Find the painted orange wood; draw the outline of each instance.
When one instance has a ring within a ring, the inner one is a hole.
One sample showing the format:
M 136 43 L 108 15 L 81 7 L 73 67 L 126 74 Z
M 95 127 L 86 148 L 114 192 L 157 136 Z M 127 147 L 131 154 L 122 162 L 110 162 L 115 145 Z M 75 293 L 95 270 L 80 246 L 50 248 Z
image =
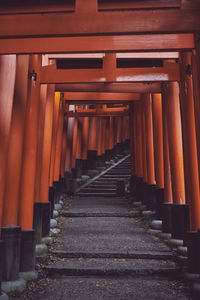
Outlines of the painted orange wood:
M 61 155 L 62 146 L 63 132 L 64 114 L 64 104 L 62 96 L 61 95 L 60 103 L 58 119 L 57 135 L 56 142 L 55 160 L 54 171 L 54 181 L 59 181 L 60 177 L 60 173 Z
M 82 144 L 82 159 L 85 160 L 87 159 L 88 144 L 89 134 L 89 119 L 88 117 L 84 117 L 83 120 L 83 129 Z M 86 108 L 87 110 L 87 107 Z
M 68 124 L 67 129 L 67 143 L 65 163 L 65 171 L 70 171 L 72 166 L 72 153 L 73 137 L 74 119 L 75 118 L 70 118 L 68 119 L 67 120 Z M 69 109 L 71 110 L 74 109 L 75 111 L 75 106 L 73 105 L 69 105 Z
M 39 188 L 40 202 L 48 202 L 48 194 L 50 183 L 50 177 L 51 153 L 52 143 L 53 123 L 54 107 L 55 89 L 55 85 L 48 85 L 47 90 L 47 95 L 45 112 L 44 127 L 44 132 L 43 141 L 42 152 L 41 173 L 40 187 Z
M 152 82 L 151 84 L 145 83 L 107 83 L 109 84 L 101 83 L 96 84 L 94 83 L 88 83 L 90 84 L 85 83 L 75 84 L 76 83 L 70 84 L 72 83 L 68 84 L 67 83 L 63 84 L 56 84 L 56 91 L 67 92 L 83 92 L 87 93 L 88 92 L 93 93 L 91 92 L 111 93 L 115 93 L 119 96 L 119 93 L 141 93 L 148 92 L 157 93 L 161 92 L 161 84 L 157 82 Z
M 141 97 L 141 101 L 142 119 L 142 129 L 143 147 L 142 159 L 143 161 L 143 181 L 147 183 L 148 181 L 147 163 L 147 144 L 146 127 L 146 112 L 145 108 L 146 108 L 145 102 L 146 96 L 143 94 Z
M 7 167 L 6 162 L 8 153 L 9 141 L 9 137 L 11 125 L 12 115 L 13 100 L 15 83 L 16 65 L 16 55 L 10 56 L 0 56 L 0 127 L 1 131 L 0 138 L 0 192 L 0 224 L 2 224 L 2 216 L 4 201 L 4 191 L 6 180 L 6 169 Z
M 77 117 L 74 121 L 73 136 L 72 152 L 72 160 L 71 167 L 74 168 L 75 168 L 76 158 L 77 145 L 78 133 L 78 121 Z
M 134 127 L 135 123 L 134 118 L 134 107 L 133 103 L 130 103 L 130 112 L 129 116 L 130 138 L 130 154 L 131 170 L 131 175 L 135 175 L 136 174 L 135 161 L 135 144 L 136 142 L 134 132 Z
M 177 82 L 173 82 L 171 83 L 167 83 L 165 92 L 166 96 L 165 100 L 167 104 L 165 105 L 167 117 L 168 139 L 170 160 L 171 170 L 171 177 L 172 185 L 173 199 L 174 203 L 179 204 L 185 204 L 185 194 L 184 175 L 183 156 L 182 137 L 182 133 L 180 112 L 179 91 L 179 87 Z
M 150 184 L 156 184 L 155 178 L 155 174 L 154 155 L 154 149 L 153 130 L 152 111 L 152 99 L 151 94 L 146 94 L 145 104 L 146 104 L 145 110 L 146 114 L 146 135 L 147 139 L 146 143 L 147 155 L 147 164 L 148 182 Z
M 166 109 L 166 105 L 168 105 L 165 92 L 162 95 L 162 110 L 163 130 L 163 147 L 164 167 L 164 202 L 167 203 L 173 203 L 172 187 L 171 180 L 171 170 L 169 153 L 168 136 L 167 116 Z
M 116 68 L 114 64 L 113 65 L 106 67 L 104 63 L 104 69 L 80 69 L 78 73 L 76 69 L 56 69 L 56 65 L 51 65 L 45 66 L 41 68 L 41 83 L 45 84 L 54 83 L 91 83 L 91 82 L 95 83 L 110 82 L 108 83 L 117 82 L 149 82 L 154 81 L 152 82 L 168 81 L 172 81 L 179 80 L 180 76 L 179 64 L 172 62 L 164 62 L 164 67 L 146 68 Z M 112 66 L 112 70 L 110 67 Z
M 200 227 L 200 210 L 199 171 L 197 151 L 196 134 L 195 122 L 194 105 L 193 85 L 192 78 L 192 74 L 186 73 L 185 71 L 188 65 L 191 65 L 191 60 L 192 52 L 184 52 L 181 54 L 182 68 L 182 79 L 180 84 L 181 90 L 181 95 L 180 100 L 181 104 L 183 136 L 184 158 L 185 182 L 186 193 L 187 201 L 189 204 L 190 214 L 190 218 L 191 230 L 198 230 Z
M 138 33 L 142 34 L 147 33 L 179 33 L 183 32 L 188 33 L 200 30 L 199 8 L 193 10 L 169 9 L 171 10 L 154 10 L 150 9 L 146 10 L 139 10 L 115 11 L 87 13 L 83 12 L 72 13 L 66 12 L 60 13 L 32 14 L 0 15 L 0 37 L 23 37 L 32 36 L 39 37 L 77 35 L 100 35 L 116 33 L 117 34 L 128 34 Z
M 23 139 L 25 127 L 25 120 L 26 112 L 27 98 L 28 84 L 27 79 L 29 60 L 29 56 L 17 56 L 16 63 L 16 72 L 13 104 L 11 125 L 8 145 L 7 160 L 6 169 L 4 175 L 6 178 L 4 196 L 3 223 L 2 221 L 3 226 L 14 226 L 18 225 L 19 200 L 19 196 L 21 168 L 23 157 Z M 8 99 L 5 100 L 8 102 Z
M 162 95 L 160 94 L 152 94 L 152 98 L 153 118 L 153 126 L 154 146 L 154 150 L 155 170 L 156 184 L 158 188 L 164 188 L 164 172 L 163 151 L 163 140 L 162 111 Z
M 53 126 L 52 139 L 51 152 L 50 167 L 49 186 L 53 186 L 54 176 L 55 157 L 56 153 L 56 142 L 57 138 L 58 122 L 59 113 L 60 101 L 60 93 L 58 92 L 57 91 L 54 95 L 54 100 L 53 117 Z
M 31 230 L 33 223 L 33 215 L 34 193 L 35 184 L 36 166 L 37 150 L 38 128 L 39 112 L 40 90 L 40 71 L 42 60 L 41 55 L 31 55 L 29 63 L 29 70 L 31 73 L 34 69 L 37 74 L 37 80 L 29 79 L 28 86 L 28 95 L 26 115 L 25 126 L 24 140 L 23 151 L 23 160 L 21 172 L 21 180 L 20 193 L 19 200 L 20 198 L 19 213 L 19 224 L 23 230 Z
M 142 131 L 142 117 L 141 102 L 135 104 L 135 109 L 136 127 L 136 135 L 137 157 L 137 176 L 141 178 L 143 178 L 143 148 Z

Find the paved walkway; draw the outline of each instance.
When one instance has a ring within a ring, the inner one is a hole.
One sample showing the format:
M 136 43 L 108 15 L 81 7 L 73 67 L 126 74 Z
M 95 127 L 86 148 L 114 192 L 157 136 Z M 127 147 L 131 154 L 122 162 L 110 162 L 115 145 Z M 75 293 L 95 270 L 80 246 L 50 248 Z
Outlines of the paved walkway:
M 51 249 L 50 260 L 46 267 L 47 279 L 42 279 L 39 283 L 39 287 L 30 299 L 45 300 L 55 300 L 59 299 L 76 300 L 104 300 L 108 299 L 117 300 L 150 299 L 193 299 L 184 284 L 179 280 L 181 271 L 174 261 L 173 256 L 169 248 L 155 236 L 149 234 L 146 227 L 138 217 L 139 213 L 125 197 L 116 197 L 116 180 L 122 177 L 129 177 L 129 163 L 128 158 L 117 167 L 83 189 L 79 191 L 79 194 L 68 201 L 60 219 L 61 231 Z M 103 196 L 97 196 L 100 192 Z

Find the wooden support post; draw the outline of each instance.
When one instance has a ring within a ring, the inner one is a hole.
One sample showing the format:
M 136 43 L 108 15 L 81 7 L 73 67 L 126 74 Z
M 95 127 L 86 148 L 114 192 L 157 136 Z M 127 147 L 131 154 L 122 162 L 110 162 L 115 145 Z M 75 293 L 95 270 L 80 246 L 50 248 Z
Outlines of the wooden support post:
M 83 120 L 83 129 L 82 136 L 83 134 L 82 139 L 82 154 L 83 172 L 84 174 L 87 173 L 87 167 L 88 169 L 87 162 L 88 148 L 89 132 L 89 119 L 88 117 L 84 117 Z M 87 105 L 86 108 L 87 110 Z
M 191 64 L 191 52 L 183 52 L 181 55 L 182 68 L 181 77 L 181 102 L 182 123 L 183 131 L 184 161 L 185 173 L 185 177 L 186 197 L 188 204 L 189 202 L 190 220 L 191 230 L 196 230 L 200 228 L 200 209 L 199 180 L 198 159 L 197 155 L 196 132 L 195 123 L 194 104 L 193 93 L 192 72 L 187 69 Z
M 76 117 L 74 121 L 73 136 L 72 152 L 72 169 L 75 168 L 76 160 L 76 156 L 77 144 L 78 128 L 78 120 Z
M 64 112 L 64 104 L 63 99 L 61 96 L 60 98 L 59 113 L 58 118 L 58 122 L 56 138 L 56 142 L 55 157 L 54 174 L 54 181 L 59 181 L 60 179 L 60 173 L 61 155 L 62 144 L 63 132 Z
M 29 70 L 31 77 L 29 78 L 28 93 L 28 98 L 26 114 L 25 127 L 24 139 L 23 160 L 21 175 L 20 199 L 19 220 L 19 224 L 23 230 L 31 230 L 33 225 L 33 214 L 34 194 L 35 182 L 36 162 L 37 152 L 38 124 L 39 112 L 40 90 L 40 77 L 41 59 L 41 55 L 30 55 Z M 35 76 L 33 69 L 37 75 Z
M 146 113 L 146 128 L 147 146 L 147 164 L 148 180 L 148 184 L 153 185 L 156 183 L 155 180 L 155 176 L 154 157 L 154 152 L 153 133 L 152 112 L 152 101 L 151 94 L 146 94 L 146 102 L 145 100 L 146 105 L 145 109 Z
M 54 100 L 53 117 L 53 127 L 52 138 L 51 155 L 50 173 L 50 186 L 53 186 L 54 182 L 54 170 L 55 162 L 56 144 L 57 135 L 58 121 L 59 112 L 60 100 L 60 93 L 56 91 Z
M 167 90 L 165 91 L 166 95 L 165 102 L 166 100 L 166 105 L 165 105 L 167 117 L 168 137 L 169 150 L 171 169 L 171 176 L 172 186 L 173 200 L 174 202 L 172 208 L 172 236 L 175 238 L 184 238 L 186 233 L 189 229 L 189 216 L 188 205 L 185 204 L 185 194 L 184 173 L 183 156 L 182 137 L 181 120 L 180 113 L 179 90 L 179 86 L 177 82 L 169 82 L 166 86 Z
M 67 147 L 66 151 L 65 166 L 65 172 L 68 173 L 71 171 L 72 165 L 72 157 L 73 139 L 73 134 L 74 120 L 76 119 L 72 118 L 68 118 L 67 121 L 68 121 L 67 128 Z M 75 109 L 74 107 L 76 106 L 72 105 L 69 105 L 69 110 Z
M 27 95 L 28 85 L 27 78 L 28 72 L 29 56 L 17 56 L 16 63 L 16 73 L 13 105 L 11 125 L 10 132 L 7 156 L 7 165 L 4 177 L 6 176 L 6 181 L 5 185 L 4 198 L 3 223 L 2 221 L 3 226 L 14 226 L 18 225 L 19 199 L 20 178 L 22 161 L 23 149 L 23 139 L 25 127 L 25 120 L 27 100 Z
M 134 136 L 135 138 L 134 133 L 134 105 L 132 102 L 130 105 L 130 111 L 129 120 L 130 126 L 129 124 L 130 130 L 130 153 L 131 169 L 131 175 L 136 175 L 135 164 L 135 147 L 134 147 L 136 140 L 135 142 Z
M 146 120 L 145 103 L 145 99 L 146 99 L 145 95 L 142 95 L 141 101 L 142 119 L 142 129 L 143 147 L 142 159 L 143 161 L 143 179 L 144 183 L 147 183 L 148 181 L 147 164 L 147 145 L 146 128 Z
M 136 127 L 136 138 L 137 144 L 136 142 L 137 148 L 137 162 L 138 160 L 137 167 L 137 176 L 142 179 L 143 177 L 143 149 L 142 132 L 142 117 L 141 102 L 139 102 L 135 104 L 135 109 Z
M 93 117 L 89 118 L 89 133 L 88 150 L 88 168 L 91 169 L 96 168 L 97 152 L 97 134 L 98 130 L 97 125 L 97 117 Z

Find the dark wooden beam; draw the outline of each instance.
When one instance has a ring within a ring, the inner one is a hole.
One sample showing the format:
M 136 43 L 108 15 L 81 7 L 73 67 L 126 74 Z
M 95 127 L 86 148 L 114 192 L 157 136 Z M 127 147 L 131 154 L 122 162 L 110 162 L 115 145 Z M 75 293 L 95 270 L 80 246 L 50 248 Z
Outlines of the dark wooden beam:
M 111 111 L 97 112 L 91 111 L 93 112 L 66 112 L 65 115 L 66 117 L 70 117 L 74 118 L 79 117 L 90 117 L 94 116 L 97 117 L 101 117 L 118 116 L 128 116 L 129 114 L 129 109 L 122 111 Z

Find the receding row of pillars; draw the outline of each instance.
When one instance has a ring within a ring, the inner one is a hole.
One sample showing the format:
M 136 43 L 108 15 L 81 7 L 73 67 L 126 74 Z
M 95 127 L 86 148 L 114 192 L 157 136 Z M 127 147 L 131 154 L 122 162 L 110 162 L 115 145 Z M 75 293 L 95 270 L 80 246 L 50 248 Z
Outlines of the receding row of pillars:
M 199 70 L 199 57 L 196 51 L 192 52 L 186 52 L 180 53 L 180 61 L 181 77 L 180 82 L 172 82 L 162 83 L 162 94 L 143 94 L 141 100 L 131 106 L 130 130 L 131 134 L 131 158 L 132 168 L 131 189 L 137 200 L 143 200 L 147 207 L 155 209 L 157 218 L 162 220 L 162 227 L 164 232 L 172 233 L 172 237 L 184 240 L 185 245 L 189 247 L 189 263 L 190 267 L 193 272 L 200 272 L 200 264 L 197 264 L 200 248 L 199 237 L 200 221 L 199 169 L 200 165 L 199 155 L 200 151 L 199 142 L 200 131 L 199 122 L 199 85 L 200 81 Z
M 0 253 L 1 251 L 3 281 L 16 281 L 19 277 L 19 272 L 27 272 L 35 269 L 35 243 L 40 243 L 42 238 L 49 235 L 50 227 L 50 220 L 53 216 L 54 203 L 59 202 L 60 194 L 66 191 L 66 187 L 73 186 L 73 180 L 77 175 L 77 169 L 81 169 L 82 174 L 86 174 L 88 169 L 100 166 L 116 152 L 119 147 L 128 147 L 129 131 L 129 120 L 128 116 L 120 117 L 101 117 L 67 118 L 64 112 L 76 109 L 75 105 L 66 105 L 63 93 L 55 92 L 55 84 L 40 85 L 40 70 L 43 62 L 42 55 L 1 55 L 0 60 L 0 171 L 0 212 L 1 232 Z

